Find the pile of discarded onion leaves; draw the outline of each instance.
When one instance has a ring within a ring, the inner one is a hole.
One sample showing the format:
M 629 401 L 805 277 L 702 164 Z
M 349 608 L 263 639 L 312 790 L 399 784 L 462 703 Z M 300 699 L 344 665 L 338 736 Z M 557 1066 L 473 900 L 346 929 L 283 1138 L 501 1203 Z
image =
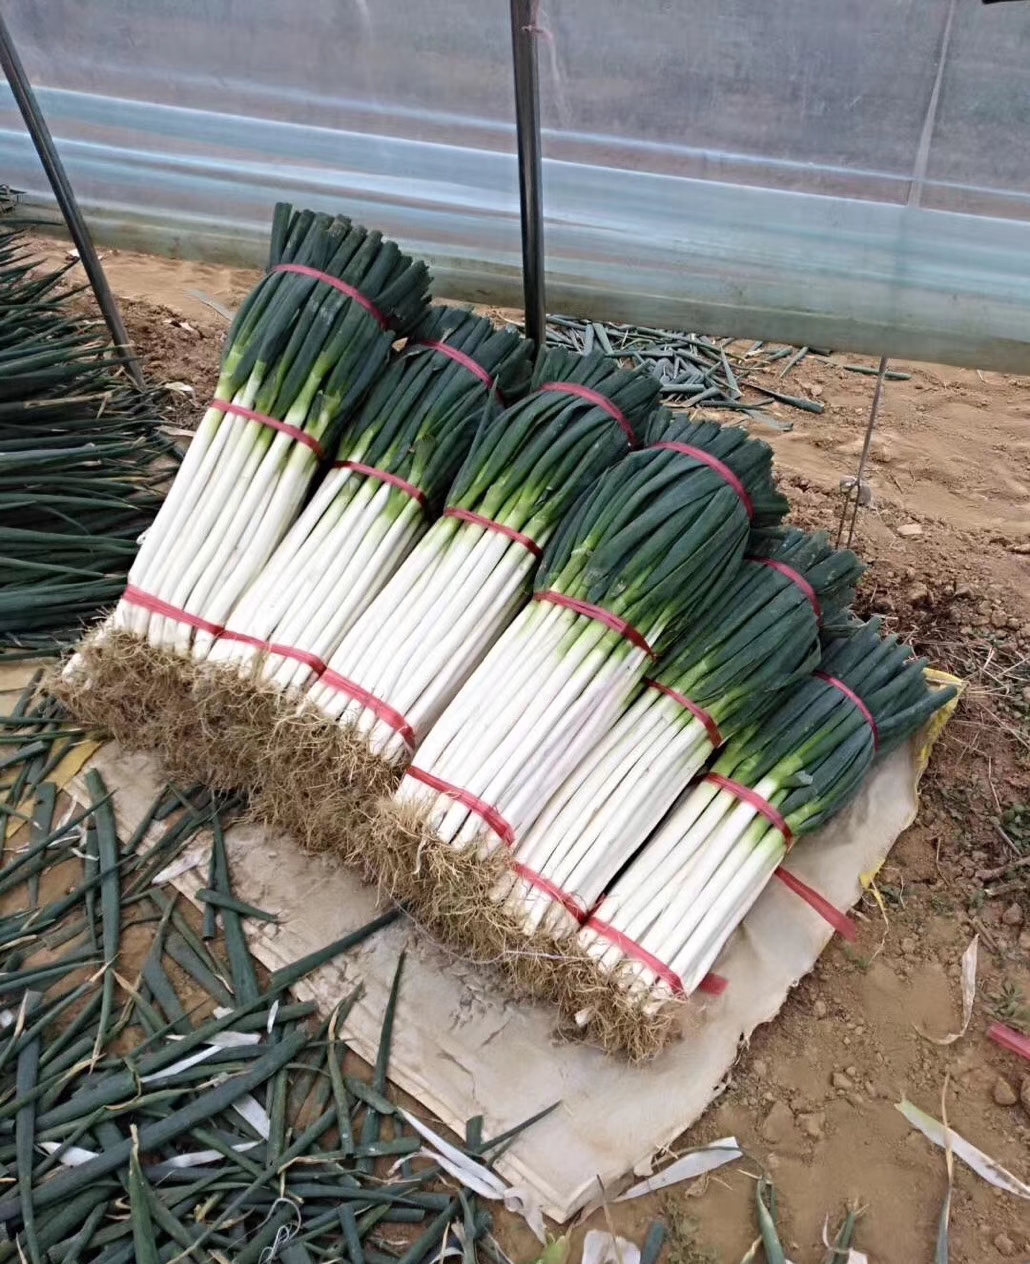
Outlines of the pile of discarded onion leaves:
M 349 1259 L 354 1264 L 419 1264 L 449 1246 L 467 1261 L 505 1259 L 490 1235 L 491 1215 L 472 1192 L 419 1150 L 425 1145 L 387 1096 L 391 1043 L 403 958 L 398 966 L 370 1079 L 343 1063 L 348 1050 L 339 1032 L 358 992 L 346 996 L 330 1019 L 318 1022 L 314 1004 L 291 1002 L 288 989 L 308 973 L 375 935 L 400 915 L 394 910 L 270 976 L 261 975 L 248 949 L 243 921 L 270 915 L 233 897 L 224 838 L 225 822 L 242 804 L 198 789 L 165 788 L 129 839 L 118 837 L 113 799 L 97 770 L 85 772 L 89 807 L 67 801 L 48 774 L 83 734 L 66 726 L 32 680 L 0 723 L 0 821 L 6 832 L 0 893 L 0 1260 L 110 1263 L 175 1259 L 302 1262 Z M 211 830 L 213 842 L 201 931 L 155 880 L 203 830 Z M 479 1165 L 490 1165 L 527 1124 L 486 1141 L 480 1118 L 468 1121 L 462 1152 Z M 139 971 L 126 965 L 125 934 L 142 925 L 151 943 Z
M 127 377 L 99 320 L 78 315 L 74 297 L 84 288 L 64 284 L 72 263 L 53 270 L 41 266 L 18 226 L 1 218 L 10 205 L 0 193 L 0 660 L 48 655 L 78 639 L 85 624 L 120 595 L 140 536 L 156 516 L 177 460 L 174 446 L 160 431 L 160 411 L 152 395 L 139 392 Z

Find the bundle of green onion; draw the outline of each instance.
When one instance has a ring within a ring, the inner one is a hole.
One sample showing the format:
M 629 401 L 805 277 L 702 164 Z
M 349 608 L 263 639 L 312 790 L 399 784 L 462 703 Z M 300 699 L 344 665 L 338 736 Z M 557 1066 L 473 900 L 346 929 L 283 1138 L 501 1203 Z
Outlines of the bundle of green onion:
M 786 854 L 793 838 L 820 827 L 856 793 L 875 758 L 896 747 L 955 694 L 952 688 L 929 689 L 921 662 L 894 637 L 881 638 L 879 620 L 872 620 L 847 639 L 834 641 L 825 653 L 820 672 L 795 689 L 773 713 L 733 738 L 706 778 L 690 790 L 619 877 L 576 938 L 633 1005 L 649 1013 L 675 992 L 689 993 L 697 987 Z
M 208 653 L 209 661 L 232 662 L 283 687 L 306 685 L 338 646 L 345 633 L 420 538 L 470 448 L 478 426 L 525 393 L 531 373 L 530 346 L 515 330 L 498 331 L 489 319 L 458 309 L 434 306 L 373 387 L 357 419 L 341 440 L 333 467 L 311 501 L 226 620 L 226 630 Z
M 322 457 L 387 361 L 392 341 L 416 328 L 427 303 L 428 270 L 402 253 L 397 245 L 342 218 L 278 205 L 274 216 L 268 273 L 244 303 L 230 331 L 217 390 L 158 518 L 146 535 L 130 574 L 130 585 L 116 612 L 114 624 L 148 638 L 151 644 L 204 655 L 242 593 L 255 578 L 294 519 Z
M 68 268 L 49 271 L 29 252 L 17 227 L 0 228 L 0 635 L 11 656 L 48 654 L 79 636 L 82 623 L 119 596 L 141 533 L 150 525 L 161 504 L 161 488 L 174 468 L 174 450 L 159 432 L 160 419 L 152 401 L 127 384 L 99 323 L 71 313 L 68 300 L 77 291 L 60 286 Z
M 793 528 L 783 538 L 745 560 L 713 609 L 664 641 L 658 666 L 630 705 L 565 780 L 511 852 L 517 864 L 547 880 L 548 888 L 514 875 L 504 898 L 509 909 L 530 931 L 543 923 L 555 934 L 573 934 L 577 925 L 569 910 L 548 891 L 560 891 L 573 907 L 590 910 L 623 866 L 633 856 L 710 755 L 744 726 L 751 727 L 782 700 L 782 691 L 808 675 L 820 664 L 820 635 L 848 630 L 847 610 L 863 567 L 853 553 L 833 551 L 824 532 L 812 536 Z
M 511 625 L 430 732 L 397 792 L 398 803 L 418 805 L 432 834 L 462 850 L 480 842 L 487 850 L 519 840 L 570 772 L 611 725 L 642 678 L 660 637 L 685 619 L 698 617 L 719 598 L 741 561 L 750 532 L 773 528 L 788 506 L 772 485 L 771 450 L 739 429 L 675 419 L 662 410 L 649 426 L 648 447 L 627 457 L 597 481 L 564 522 L 547 551 L 535 585 L 535 602 Z
M 307 695 L 327 716 L 356 731 L 360 741 L 390 764 L 406 758 L 528 596 L 528 586 L 541 550 L 581 492 L 628 451 L 658 399 L 658 384 L 647 372 L 621 370 L 600 354 L 581 357 L 550 349 L 537 360 L 530 395 L 481 427 L 450 492 L 444 512 L 353 626 L 329 660 L 328 669 Z

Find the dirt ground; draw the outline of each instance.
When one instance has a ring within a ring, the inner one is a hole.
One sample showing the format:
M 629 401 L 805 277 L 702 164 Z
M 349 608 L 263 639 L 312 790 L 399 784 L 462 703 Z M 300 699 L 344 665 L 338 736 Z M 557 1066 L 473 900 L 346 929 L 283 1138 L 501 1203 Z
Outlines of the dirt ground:
M 733 1133 L 777 1183 L 784 1243 L 794 1264 L 812 1264 L 825 1258 L 824 1222 L 838 1223 L 849 1205 L 863 1208 L 856 1244 L 876 1264 L 929 1263 L 946 1182 L 944 1156 L 909 1127 L 894 1105 L 903 1095 L 940 1118 L 944 1084 L 948 1119 L 958 1131 L 1026 1181 L 1030 1180 L 1030 1077 L 1030 1066 L 986 1040 L 986 1028 L 997 1018 L 1030 1033 L 1030 867 L 1005 871 L 1005 862 L 1030 853 L 1030 379 L 940 366 L 891 363 L 911 378 L 887 383 L 867 475 L 875 501 L 859 515 L 854 545 L 869 566 L 860 601 L 936 663 L 969 681 L 964 701 L 938 747 L 923 785 L 923 810 L 877 878 L 883 911 L 870 895 L 858 913 L 860 939 L 853 947 L 835 939 L 811 976 L 800 982 L 776 1021 L 759 1030 L 739 1058 L 723 1095 L 674 1149 Z M 103 260 L 151 380 L 171 388 L 175 420 L 187 428 L 213 391 L 226 319 L 195 294 L 234 308 L 255 278 L 252 273 L 107 251 Z M 773 404 L 789 433 L 752 426 L 772 444 L 797 523 L 836 530 L 841 507 L 840 480 L 854 473 L 868 414 L 873 379 L 809 356 L 779 382 L 777 365 L 766 372 L 769 386 L 823 402 L 820 416 Z M 672 1231 L 669 1264 L 738 1264 L 755 1237 L 753 1176 L 729 1167 L 662 1199 L 644 1199 L 612 1209 L 613 1225 L 638 1243 L 655 1215 L 664 1215 Z M 1030 1263 L 1030 1206 L 996 1190 L 958 1163 L 952 1215 L 952 1264 L 988 1264 L 1008 1258 Z M 959 961 L 974 933 L 980 934 L 980 969 L 973 1021 L 966 1036 L 947 1046 L 931 1041 L 960 1027 Z M 516 1261 L 533 1260 L 539 1250 L 529 1235 L 511 1224 L 501 1238 Z M 65 248 L 48 242 L 51 258 L 62 258 Z M 841 355 L 851 365 L 872 362 Z

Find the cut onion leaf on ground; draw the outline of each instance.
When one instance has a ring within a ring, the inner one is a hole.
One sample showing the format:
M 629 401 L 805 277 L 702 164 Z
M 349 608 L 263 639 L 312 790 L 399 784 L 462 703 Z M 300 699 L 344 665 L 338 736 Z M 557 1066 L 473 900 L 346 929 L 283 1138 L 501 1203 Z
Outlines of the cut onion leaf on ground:
M 273 1248 L 284 1259 L 422 1260 L 454 1223 L 462 1228 L 464 1260 L 492 1259 L 485 1244 L 491 1218 L 478 1201 L 480 1191 L 538 1222 L 533 1202 L 495 1176 L 487 1165 L 535 1119 L 487 1140 L 470 1124 L 467 1144 L 452 1145 L 430 1131 L 440 1149 L 429 1164 L 409 1161 L 421 1149 L 425 1123 L 414 1129 L 389 1098 L 388 1076 L 400 974 L 396 978 L 374 1071 L 367 1084 L 355 1066 L 342 1075 L 343 1042 L 326 1040 L 330 1022 L 308 1025 L 314 1005 L 287 1003 L 286 991 L 312 971 L 354 949 L 398 919 L 394 910 L 270 976 L 261 972 L 242 936 L 235 944 L 201 940 L 193 917 L 151 888 L 148 879 L 215 821 L 221 846 L 212 873 L 221 912 L 236 918 L 222 830 L 235 806 L 202 790 L 164 790 L 143 818 L 145 839 L 117 837 L 118 806 L 94 770 L 84 777 L 85 810 L 66 809 L 56 782 L 44 782 L 36 793 L 44 809 L 25 821 L 0 868 L 0 881 L 9 909 L 0 944 L 0 974 L 21 984 L 0 1044 L 0 1161 L 11 1178 L 0 1197 L 1 1259 L 125 1261 L 186 1257 L 256 1261 Z M 434 1224 L 420 1253 L 398 1248 L 393 1224 Z M 192 956 L 193 984 L 172 969 L 171 944 L 175 935 Z M 87 977 L 94 938 L 107 964 L 104 986 Z M 213 1006 L 223 988 L 208 990 L 218 974 L 233 979 L 225 1009 Z M 38 709 L 30 691 L 18 717 L 30 727 Z M 80 918 L 86 888 L 100 892 L 91 916 Z M 18 765 L 0 769 L 0 790 L 18 781 Z M 151 936 L 139 975 L 134 974 L 140 934 Z M 96 833 L 97 849 L 74 845 L 83 829 Z M 388 1139 L 378 1135 L 383 1114 L 392 1115 Z M 242 995 L 237 982 L 255 979 L 253 996 Z M 28 898 L 35 878 L 45 902 Z M 247 970 L 222 958 L 244 954 Z M 340 1023 L 357 990 L 335 1016 Z M 116 960 L 129 978 L 109 968 Z
M 634 1185 L 613 1201 L 620 1202 L 628 1201 L 687 1180 L 691 1180 L 744 1157 L 736 1138 L 731 1136 L 711 1142 L 704 1146 L 694 1148 L 657 1173 Z
M 951 1153 L 958 1158 L 991 1185 L 1024 1200 L 1030 1199 L 1030 1187 L 956 1132 L 908 1100 L 904 1098 L 896 1107 L 909 1123 L 934 1144 L 942 1148 L 950 1148 Z
M 366 607 L 428 527 L 481 426 L 525 393 L 531 373 L 530 345 L 514 331 L 498 331 L 489 319 L 457 308 L 434 307 L 414 331 L 406 347 L 383 372 L 336 450 L 334 465 L 295 524 L 231 612 L 224 633 L 208 654 L 211 661 L 232 661 L 245 670 L 256 664 L 261 675 L 284 687 L 305 685 L 317 674 L 317 664 L 328 659 L 358 615 Z
M 657 642 L 658 662 L 633 700 L 562 783 L 533 824 L 512 848 L 513 859 L 584 909 L 591 909 L 717 747 L 776 706 L 785 691 L 819 666 L 821 633 L 847 627 L 846 614 L 863 568 L 853 553 L 833 551 L 824 533 L 810 536 L 791 528 L 781 540 L 759 542 L 710 612 Z M 578 923 L 544 885 L 518 877 L 505 898 L 510 911 L 531 931 L 543 924 L 556 935 L 574 934 Z
M 450 492 L 443 518 L 432 527 L 372 604 L 355 623 L 329 661 L 329 670 L 310 692 L 310 698 L 325 715 L 355 729 L 363 742 L 390 764 L 403 762 L 492 642 L 526 600 L 539 554 L 580 493 L 633 446 L 656 402 L 657 386 L 647 373 L 615 369 L 604 356 L 577 357 L 550 350 L 538 359 L 529 396 L 481 427 Z
M 13 659 L 52 653 L 76 640 L 85 624 L 119 596 L 135 552 L 137 537 L 151 524 L 161 505 L 163 487 L 175 469 L 174 450 L 160 432 L 160 410 L 154 396 L 136 391 L 120 369 L 100 322 L 75 314 L 76 290 L 65 283 L 66 268 L 48 271 L 30 251 L 19 228 L 0 226 L 0 658 Z
M 784 858 L 793 838 L 820 827 L 858 791 L 872 763 L 914 732 L 956 693 L 953 688 L 930 688 L 919 660 L 893 636 L 881 638 L 880 620 L 871 620 L 848 638 L 835 640 L 826 650 L 819 673 L 794 687 L 782 706 L 731 740 L 708 775 L 684 796 L 613 885 L 578 936 L 582 948 L 594 957 L 598 972 L 623 990 L 628 1006 L 652 1011 L 674 992 L 690 993 L 698 986 L 726 942 Z
M 291 525 L 324 454 L 332 452 L 343 428 L 388 360 L 392 341 L 414 330 L 426 311 L 428 271 L 392 243 L 344 218 L 277 205 L 273 221 L 269 270 L 244 302 L 229 331 L 217 388 L 162 509 L 146 536 L 130 573 L 130 587 L 115 613 L 115 626 L 146 637 L 152 645 L 205 655 L 216 633 Z M 188 621 L 171 615 L 168 609 L 186 611 Z

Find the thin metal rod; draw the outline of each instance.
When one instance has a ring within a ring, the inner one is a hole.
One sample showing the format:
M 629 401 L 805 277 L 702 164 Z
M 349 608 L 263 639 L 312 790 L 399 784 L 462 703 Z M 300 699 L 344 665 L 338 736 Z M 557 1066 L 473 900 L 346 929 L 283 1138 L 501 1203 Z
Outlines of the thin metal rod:
M 143 374 L 133 352 L 115 297 L 109 286 L 106 276 L 37 100 L 3 17 L 0 12 L 0 63 L 44 169 L 108 328 L 117 353 L 138 388 L 145 389 Z
M 525 333 L 538 350 L 543 348 L 546 324 L 539 98 L 536 39 L 538 30 L 535 20 L 536 0 L 510 0 L 520 197 L 525 323 Z
M 854 501 L 846 547 L 850 547 L 853 541 L 863 489 L 863 478 L 880 406 L 884 382 L 890 359 L 884 355 L 879 362 L 868 421 L 853 487 Z M 840 546 L 851 496 L 850 488 L 843 504 L 835 546 Z

